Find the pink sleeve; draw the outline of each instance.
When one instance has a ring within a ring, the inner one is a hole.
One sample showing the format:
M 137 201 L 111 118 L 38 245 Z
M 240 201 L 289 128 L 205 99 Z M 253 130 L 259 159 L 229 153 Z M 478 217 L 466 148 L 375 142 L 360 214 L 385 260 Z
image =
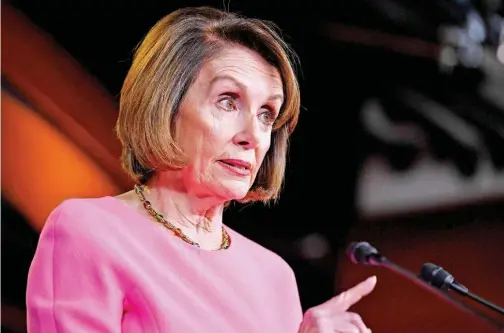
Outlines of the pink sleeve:
M 292 311 L 290 315 L 292 317 L 287 320 L 294 322 L 293 323 L 294 326 L 292 332 L 297 332 L 303 319 L 303 312 L 300 299 L 300 294 L 299 296 L 297 281 L 293 270 L 289 266 L 287 282 L 288 289 L 287 292 L 288 296 L 287 296 L 286 300 L 290 306 Z
M 64 203 L 52 212 L 41 233 L 37 249 L 28 274 L 27 295 L 27 326 L 29 333 L 76 333 L 105 332 L 110 333 L 121 332 L 121 323 L 123 307 L 123 293 L 117 281 L 113 266 L 104 248 L 100 246 L 100 242 L 93 239 L 93 233 L 101 230 L 89 230 L 98 223 L 85 224 L 92 214 L 84 207 Z

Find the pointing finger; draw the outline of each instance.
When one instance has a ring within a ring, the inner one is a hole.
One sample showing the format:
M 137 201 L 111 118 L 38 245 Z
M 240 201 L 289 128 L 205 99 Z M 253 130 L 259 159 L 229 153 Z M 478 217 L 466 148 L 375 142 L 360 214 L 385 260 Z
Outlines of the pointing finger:
M 375 286 L 377 281 L 376 276 L 372 276 L 353 287 L 343 292 L 334 298 L 331 302 L 333 306 L 333 310 L 340 311 L 345 311 L 360 300 L 363 297 L 371 293 Z

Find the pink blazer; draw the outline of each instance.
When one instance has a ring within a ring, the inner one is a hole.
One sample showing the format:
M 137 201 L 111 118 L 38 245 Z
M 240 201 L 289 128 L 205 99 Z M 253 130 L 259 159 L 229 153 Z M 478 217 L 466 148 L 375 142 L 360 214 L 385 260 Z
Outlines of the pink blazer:
M 295 277 L 287 263 L 277 255 L 228 228 L 233 243 L 229 249 L 221 251 L 204 251 L 185 243 L 159 224 L 134 211 L 112 196 L 95 199 L 73 199 L 65 201 L 51 213 L 40 236 L 38 247 L 29 271 L 27 293 L 27 320 L 29 333 L 86 333 L 97 332 L 118 333 L 123 332 L 144 333 L 296 333 L 303 317 Z

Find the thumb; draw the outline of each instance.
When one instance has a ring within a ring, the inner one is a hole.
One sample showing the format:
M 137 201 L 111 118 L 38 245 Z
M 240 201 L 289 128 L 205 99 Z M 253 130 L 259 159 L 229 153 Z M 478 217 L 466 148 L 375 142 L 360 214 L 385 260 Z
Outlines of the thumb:
M 372 276 L 353 287 L 343 292 L 335 297 L 331 301 L 333 310 L 335 310 L 343 312 L 348 310 L 351 306 L 358 302 L 361 298 L 371 293 L 375 287 L 377 280 L 376 276 Z

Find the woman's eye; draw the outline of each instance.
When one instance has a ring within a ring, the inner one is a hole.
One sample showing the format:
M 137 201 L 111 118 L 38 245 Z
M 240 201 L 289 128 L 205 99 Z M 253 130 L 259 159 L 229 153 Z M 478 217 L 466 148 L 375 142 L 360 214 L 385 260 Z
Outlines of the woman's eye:
M 236 99 L 235 97 L 230 96 L 226 96 L 218 100 L 218 104 L 219 108 L 223 109 L 225 111 L 232 112 L 230 111 L 235 111 L 237 110 Z
M 271 111 L 266 111 L 260 114 L 260 120 L 264 123 L 268 125 L 273 125 L 274 121 L 275 123 L 276 117 L 275 112 Z

